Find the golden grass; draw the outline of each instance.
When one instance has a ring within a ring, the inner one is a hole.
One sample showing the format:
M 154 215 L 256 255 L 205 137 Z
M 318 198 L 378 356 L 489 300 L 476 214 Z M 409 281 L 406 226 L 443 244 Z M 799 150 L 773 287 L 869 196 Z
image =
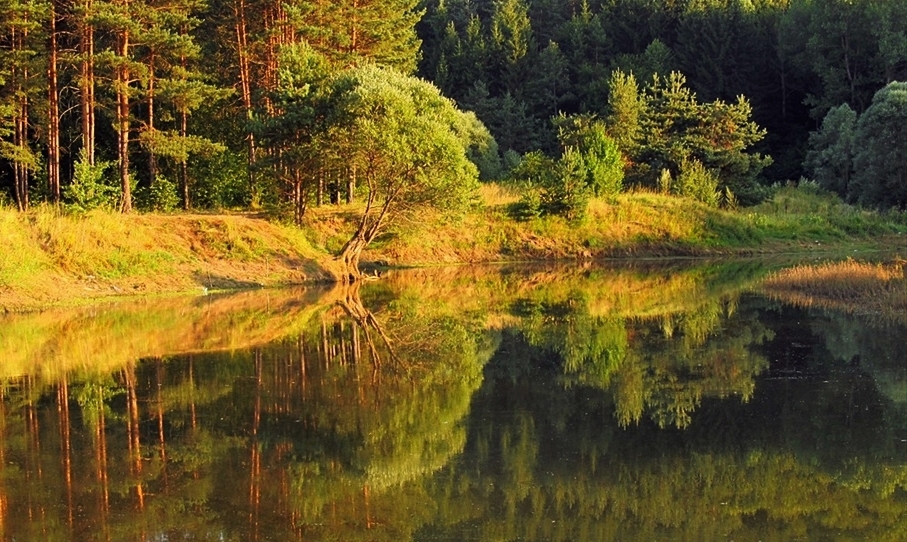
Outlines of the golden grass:
M 248 215 L 126 215 L 97 211 L 83 215 L 61 214 L 50 208 L 39 208 L 26 214 L 0 208 L 0 310 L 22 310 L 67 302 L 139 293 L 183 292 L 242 287 L 298 284 L 333 277 L 335 264 L 328 254 L 312 245 L 304 232 L 297 228 L 274 223 Z
M 852 313 L 878 315 L 907 321 L 907 278 L 905 274 L 905 262 L 901 260 L 886 264 L 862 262 L 851 259 L 846 261 L 812 266 L 798 266 L 775 273 L 764 281 L 763 287 L 770 295 L 798 305 L 842 309 Z

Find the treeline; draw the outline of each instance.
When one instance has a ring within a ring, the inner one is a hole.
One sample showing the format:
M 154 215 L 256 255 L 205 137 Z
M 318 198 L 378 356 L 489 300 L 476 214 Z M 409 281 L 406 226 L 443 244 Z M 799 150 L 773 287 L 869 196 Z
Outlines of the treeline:
M 358 171 L 293 170 L 285 164 L 294 140 L 275 138 L 271 121 L 286 113 L 286 46 L 306 43 L 334 72 L 373 62 L 430 80 L 463 109 L 473 111 L 496 139 L 501 164 L 478 164 L 484 176 L 506 174 L 534 150 L 553 162 L 536 159 L 533 177 L 559 177 L 582 161 L 588 171 L 573 177 L 592 177 L 588 144 L 571 140 L 569 126 L 579 123 L 596 133 L 597 122 L 619 149 L 624 165 L 624 182 L 682 191 L 691 178 L 706 184 L 705 199 L 740 197 L 743 204 L 759 198 L 764 184 L 811 174 L 824 183 L 824 163 L 813 155 L 845 141 L 808 136 L 821 127 L 826 114 L 845 106 L 859 116 L 869 109 L 877 92 L 892 81 L 907 80 L 907 4 L 870 0 L 417 0 L 2 0 L 0 12 L 0 196 L 24 210 L 34 201 L 64 202 L 81 208 L 107 204 L 128 212 L 135 204 L 151 209 L 293 204 L 304 211 L 306 197 L 317 203 L 353 197 Z M 881 169 L 892 175 L 881 185 L 871 179 L 850 183 L 851 171 L 869 171 L 857 157 L 854 165 L 846 165 L 844 197 L 878 206 L 905 206 L 907 198 L 896 195 L 904 159 Z M 622 76 L 625 90 L 635 85 L 639 110 L 617 111 L 613 89 Z M 563 187 L 541 186 L 528 199 L 530 204 Z M 652 135 L 668 116 L 676 129 Z M 311 110 L 305 122 L 317 128 L 320 113 Z M 296 80 L 288 91 L 298 93 L 307 83 Z M 299 174 L 314 188 L 301 193 Z M 716 149 L 736 152 L 715 158 Z M 614 163 L 605 151 L 598 162 Z
M 274 114 L 273 92 L 277 89 L 282 48 L 305 41 L 338 68 L 374 62 L 411 72 L 415 69 L 420 45 L 414 27 L 421 14 L 415 0 L 283 1 L 275 0 L 91 0 L 3 0 L 0 9 L 0 180 L 20 209 L 26 209 L 34 198 L 89 207 L 114 201 L 122 211 L 132 210 L 134 195 L 148 208 L 183 206 L 236 206 L 256 203 L 268 189 L 256 162 L 271 150 L 259 147 L 254 124 Z

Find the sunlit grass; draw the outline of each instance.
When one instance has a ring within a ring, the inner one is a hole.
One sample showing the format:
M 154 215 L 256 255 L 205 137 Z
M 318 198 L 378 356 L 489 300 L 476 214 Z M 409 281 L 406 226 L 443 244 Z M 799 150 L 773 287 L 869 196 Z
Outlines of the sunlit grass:
M 802 305 L 844 309 L 853 313 L 889 316 L 907 321 L 907 278 L 905 274 L 905 262 L 901 260 L 886 264 L 871 263 L 848 260 L 843 262 L 825 264 L 814 266 L 798 266 L 775 273 L 764 281 L 763 287 L 774 296 Z
M 305 230 L 244 215 L 190 215 L 122 214 L 106 211 L 94 211 L 84 214 L 67 213 L 51 207 L 38 207 L 24 214 L 8 208 L 0 210 L 0 310 L 20 310 L 75 300 L 136 293 L 172 292 L 260 285 L 294 284 L 330 276 L 331 258 L 322 250 L 313 246 Z

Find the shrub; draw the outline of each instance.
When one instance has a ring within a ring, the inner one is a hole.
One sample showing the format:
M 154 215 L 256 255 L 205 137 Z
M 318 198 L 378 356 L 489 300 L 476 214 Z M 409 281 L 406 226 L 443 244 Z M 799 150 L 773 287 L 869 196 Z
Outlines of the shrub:
M 177 192 L 177 185 L 164 176 L 158 176 L 150 187 L 142 187 L 136 191 L 136 203 L 139 208 L 143 210 L 162 212 L 170 212 L 178 208 L 180 204 L 180 199 Z
M 105 182 L 105 173 L 114 163 L 101 161 L 94 164 L 89 164 L 84 153 L 80 153 L 79 159 L 74 163 L 74 173 L 72 181 L 68 186 L 64 187 L 63 194 L 69 209 L 79 212 L 85 212 L 99 208 L 115 208 L 119 189 Z
M 676 180 L 672 191 L 678 195 L 695 199 L 714 207 L 718 206 L 719 198 L 718 185 L 719 181 L 717 175 L 705 168 L 701 162 L 695 159 L 684 159 L 681 164 L 681 171 Z
M 518 218 L 530 218 L 534 216 L 549 215 L 562 216 L 571 220 L 583 218 L 591 191 L 587 184 L 587 172 L 583 158 L 578 151 L 568 149 L 560 160 L 556 161 L 540 152 L 529 152 L 511 174 L 513 180 L 524 185 L 524 193 L 515 213 Z

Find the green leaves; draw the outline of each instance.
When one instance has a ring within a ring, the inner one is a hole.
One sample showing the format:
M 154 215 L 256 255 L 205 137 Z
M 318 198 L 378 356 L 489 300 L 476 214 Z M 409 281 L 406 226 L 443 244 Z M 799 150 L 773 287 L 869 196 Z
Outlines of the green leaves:
M 857 114 L 846 103 L 829 110 L 822 122 L 821 129 L 809 135 L 809 148 L 804 163 L 804 168 L 812 174 L 813 178 L 825 188 L 838 194 L 843 197 L 847 196 L 853 170 L 854 141 L 857 119 Z
M 591 196 L 615 195 L 621 190 L 623 176 L 623 161 L 616 144 L 606 133 L 604 124 L 590 115 L 562 116 L 555 119 L 559 141 L 562 147 L 561 156 L 556 160 L 548 157 L 538 151 L 527 154 L 511 174 L 512 178 L 525 184 L 525 193 L 518 214 L 525 218 L 547 214 L 562 216 L 570 220 L 581 219 L 585 214 L 587 203 Z
M 752 111 L 748 101 L 741 96 L 734 104 L 719 100 L 702 104 L 687 86 L 683 75 L 674 71 L 666 77 L 656 76 L 642 91 L 638 90 L 633 76 L 617 71 L 611 78 L 612 97 L 607 126 L 631 162 L 628 177 L 635 183 L 652 188 L 659 187 L 659 177 L 666 169 L 675 179 L 686 173 L 704 181 L 707 177 L 718 179 L 716 189 L 729 189 L 747 203 L 755 203 L 758 198 L 758 176 L 771 158 L 747 152 L 766 135 L 764 131 L 751 120 Z M 695 198 L 711 202 L 713 198 L 704 192 Z M 709 173 L 699 174 L 700 165 Z
M 894 81 L 878 92 L 873 99 L 872 104 L 859 118 L 855 137 L 854 170 L 854 185 L 850 193 L 864 203 L 884 208 L 888 207 L 907 208 L 907 141 L 904 137 L 904 127 L 907 123 L 907 83 Z

